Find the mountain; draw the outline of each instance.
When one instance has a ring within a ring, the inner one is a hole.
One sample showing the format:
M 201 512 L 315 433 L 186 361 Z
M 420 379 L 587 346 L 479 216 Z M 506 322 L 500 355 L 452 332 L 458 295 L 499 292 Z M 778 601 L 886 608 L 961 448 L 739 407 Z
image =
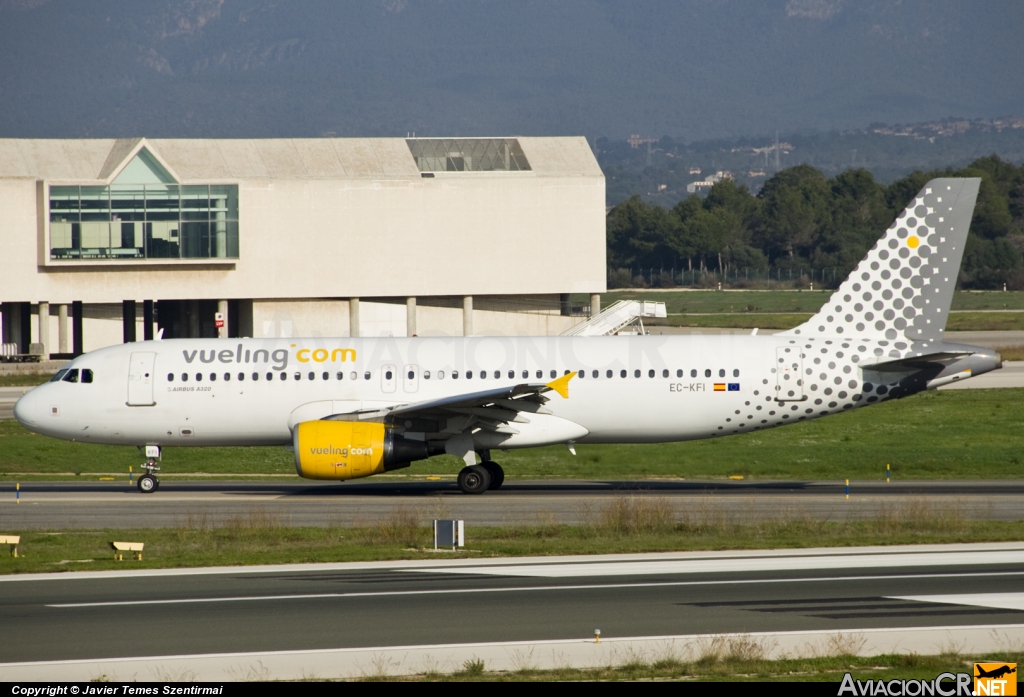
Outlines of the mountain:
M 809 129 L 849 129 L 873 122 L 911 123 L 950 117 L 985 118 L 1024 113 L 1024 41 L 1024 3 L 1014 0 L 968 3 L 957 0 L 767 0 L 647 0 L 636 4 L 612 0 L 307 0 L 153 0 L 148 2 L 36 0 L 0 0 L 0 137 L 209 137 L 340 136 L 566 134 L 621 138 L 633 133 L 670 133 L 687 140 Z

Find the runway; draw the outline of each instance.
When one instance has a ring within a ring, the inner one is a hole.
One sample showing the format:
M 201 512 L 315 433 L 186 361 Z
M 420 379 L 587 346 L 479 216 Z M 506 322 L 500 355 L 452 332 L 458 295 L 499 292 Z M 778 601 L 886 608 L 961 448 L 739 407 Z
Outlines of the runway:
M 489 655 L 498 663 L 518 660 L 549 665 L 552 646 L 570 663 L 583 651 L 594 657 L 594 629 L 600 629 L 607 662 L 607 648 L 657 639 L 679 651 L 699 649 L 701 635 L 738 634 L 766 638 L 762 649 L 767 655 L 816 635 L 823 651 L 829 637 L 864 638 L 853 652 L 870 652 L 902 643 L 902 649 L 935 654 L 967 637 L 988 646 L 1024 638 L 1024 543 L 984 544 L 826 550 L 685 553 L 548 558 L 390 562 L 244 568 L 93 572 L 0 577 L 0 656 L 0 680 L 26 679 L 45 674 L 52 680 L 73 673 L 77 679 L 144 677 L 158 664 L 203 679 L 221 679 L 247 665 L 276 666 L 267 677 L 367 673 L 374 654 L 397 672 L 401 663 L 429 654 L 458 668 L 458 656 Z
M 478 496 L 461 495 L 452 477 L 443 481 L 390 480 L 381 478 L 340 483 L 285 479 L 271 482 L 180 481 L 167 477 L 156 494 L 143 495 L 126 482 L 22 482 L 20 503 L 16 503 L 13 483 L 0 484 L 0 531 L 71 529 L 126 529 L 230 524 L 255 515 L 281 526 L 370 525 L 400 512 L 415 515 L 424 526 L 434 518 L 460 518 L 471 526 L 575 524 L 597 521 L 603 509 L 623 497 L 647 497 L 672 508 L 678 520 L 723 519 L 738 523 L 794 518 L 839 521 L 905 515 L 998 520 L 1024 519 L 1024 480 L 955 481 L 852 482 L 849 501 L 842 482 L 645 480 L 635 481 L 545 480 L 509 480 L 501 489 Z

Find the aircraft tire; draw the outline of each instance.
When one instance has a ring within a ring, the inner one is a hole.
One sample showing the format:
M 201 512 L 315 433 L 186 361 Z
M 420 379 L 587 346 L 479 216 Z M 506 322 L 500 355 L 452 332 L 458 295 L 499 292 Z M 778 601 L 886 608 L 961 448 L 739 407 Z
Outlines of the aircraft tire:
M 147 474 L 139 477 L 137 484 L 138 489 L 140 493 L 147 494 L 155 492 L 159 485 L 158 480 L 153 475 Z
M 486 468 L 491 477 L 491 482 L 488 490 L 494 490 L 498 489 L 502 486 L 505 476 L 503 469 L 498 463 L 491 461 L 486 461 L 481 463 L 482 467 Z
M 491 484 L 491 476 L 488 470 L 481 465 L 474 465 L 465 467 L 459 472 L 458 479 L 458 484 L 461 491 L 465 494 L 482 494 L 487 491 Z

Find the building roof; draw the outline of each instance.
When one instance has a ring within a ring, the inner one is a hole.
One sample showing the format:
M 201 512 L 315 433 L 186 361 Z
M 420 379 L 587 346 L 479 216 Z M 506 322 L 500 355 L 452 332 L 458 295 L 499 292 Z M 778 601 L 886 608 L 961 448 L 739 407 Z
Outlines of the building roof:
M 109 183 L 144 146 L 177 181 L 203 181 L 269 179 L 331 179 L 364 178 L 378 179 L 420 177 L 420 171 L 404 138 L 218 139 L 162 139 L 125 138 L 121 139 L 0 139 L 0 178 L 25 178 L 54 181 Z M 543 176 L 603 176 L 585 137 L 518 137 L 533 174 Z

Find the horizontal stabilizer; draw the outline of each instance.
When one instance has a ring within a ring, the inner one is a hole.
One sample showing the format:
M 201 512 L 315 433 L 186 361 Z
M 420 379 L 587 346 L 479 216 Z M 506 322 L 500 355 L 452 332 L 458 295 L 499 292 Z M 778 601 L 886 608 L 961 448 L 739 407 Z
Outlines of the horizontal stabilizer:
M 967 356 L 972 355 L 972 351 L 962 350 L 964 351 L 946 351 L 902 358 L 875 364 L 862 364 L 862 369 L 883 372 L 905 372 L 925 369 L 933 367 L 943 367 Z

